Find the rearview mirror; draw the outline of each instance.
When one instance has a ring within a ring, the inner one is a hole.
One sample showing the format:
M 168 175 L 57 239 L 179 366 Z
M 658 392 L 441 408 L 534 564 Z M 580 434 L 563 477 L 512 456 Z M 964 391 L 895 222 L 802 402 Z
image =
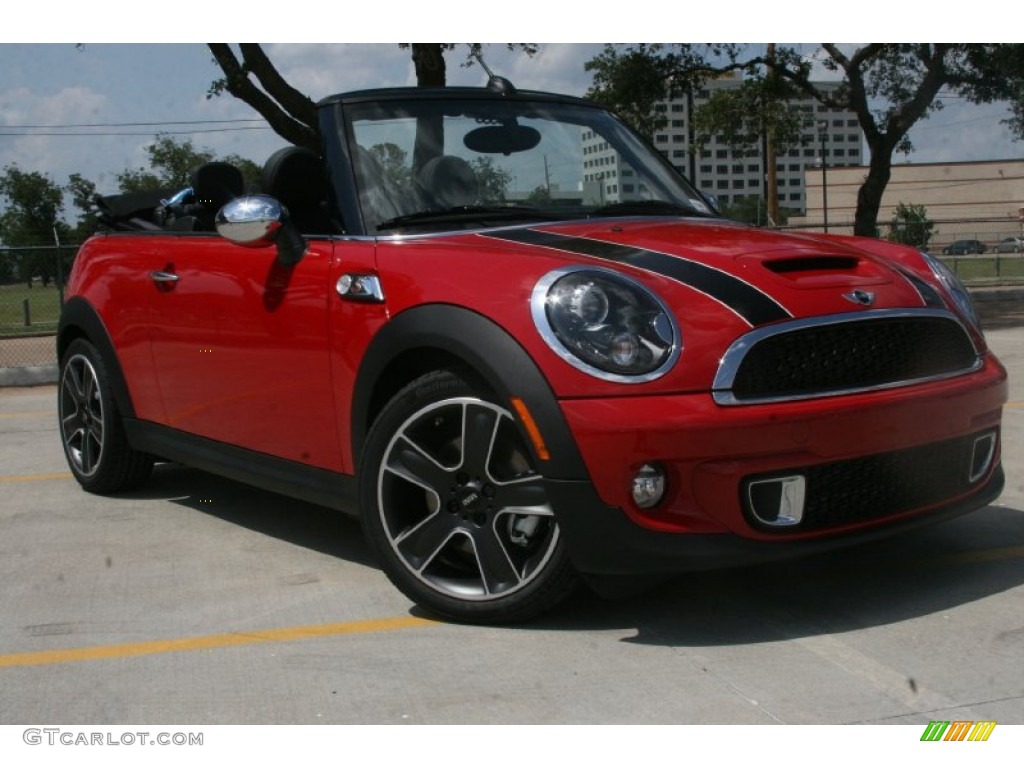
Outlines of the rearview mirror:
M 470 131 L 465 135 L 463 142 L 466 147 L 475 152 L 485 154 L 500 154 L 507 155 L 532 149 L 541 142 L 541 133 L 535 129 L 513 123 L 509 124 L 483 126 Z

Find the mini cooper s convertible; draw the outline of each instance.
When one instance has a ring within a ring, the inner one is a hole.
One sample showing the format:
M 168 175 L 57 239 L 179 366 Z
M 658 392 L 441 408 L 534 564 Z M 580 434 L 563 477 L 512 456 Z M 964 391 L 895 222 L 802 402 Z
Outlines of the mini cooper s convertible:
M 1000 418 L 1007 392 L 1005 370 L 988 350 L 965 287 L 936 259 L 911 248 L 872 239 L 767 231 L 728 221 L 659 155 L 604 109 L 580 99 L 520 90 L 496 77 L 487 88 L 371 90 L 333 96 L 318 103 L 322 150 L 288 147 L 269 158 L 259 194 L 250 194 L 234 166 L 215 162 L 195 170 L 191 187 L 148 202 L 132 195 L 105 201 L 106 230 L 83 245 L 74 265 L 58 335 L 60 435 L 71 470 L 86 491 L 110 494 L 144 482 L 156 460 L 179 462 L 358 516 L 387 576 L 411 599 L 444 618 L 480 622 L 521 621 L 555 605 L 582 581 L 608 593 L 625 580 L 776 559 L 886 535 L 981 508 L 1001 492 Z

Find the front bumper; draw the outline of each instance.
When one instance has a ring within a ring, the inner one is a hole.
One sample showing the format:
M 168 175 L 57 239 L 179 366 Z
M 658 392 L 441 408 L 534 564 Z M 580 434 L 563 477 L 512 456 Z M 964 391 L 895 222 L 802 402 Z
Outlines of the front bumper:
M 971 496 L 925 512 L 850 532 L 820 538 L 770 541 L 748 539 L 732 534 L 694 534 L 658 532 L 636 525 L 621 510 L 602 504 L 587 482 L 551 481 L 549 490 L 574 566 L 583 574 L 619 576 L 659 575 L 742 566 L 806 556 L 899 534 L 920 527 L 945 521 L 984 507 L 998 497 L 1004 487 L 1004 475 L 1001 466 L 996 466 L 988 479 Z
M 719 406 L 706 394 L 563 401 L 561 405 L 592 482 L 552 482 L 552 495 L 575 563 L 581 571 L 592 573 L 655 573 L 738 564 L 804 554 L 876 537 L 962 514 L 986 505 L 998 496 L 1003 484 L 997 445 L 1002 406 L 1007 395 L 1005 370 L 988 354 L 980 371 L 952 379 L 879 392 L 750 406 Z M 814 517 L 790 528 L 770 528 L 754 519 L 743 492 L 751 479 L 802 472 L 808 476 L 808 503 L 817 505 Z M 629 491 L 631 478 L 641 466 L 655 462 L 666 470 L 668 490 L 664 501 L 651 511 L 634 506 Z M 941 483 L 963 453 L 957 446 L 974 441 L 977 435 L 994 435 L 992 453 L 981 473 L 964 461 L 962 482 Z M 829 479 L 828 493 L 823 493 L 822 476 Z

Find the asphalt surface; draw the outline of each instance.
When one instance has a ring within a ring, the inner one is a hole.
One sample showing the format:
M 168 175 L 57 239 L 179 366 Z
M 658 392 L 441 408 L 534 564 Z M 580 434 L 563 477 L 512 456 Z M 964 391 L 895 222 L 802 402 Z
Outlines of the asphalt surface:
M 480 628 L 433 622 L 396 591 L 373 562 L 357 525 L 328 511 L 177 466 L 161 466 L 144 491 L 108 499 L 83 493 L 67 472 L 57 435 L 54 386 L 0 389 L 0 724 L 421 723 L 913 724 L 923 726 L 932 720 L 985 720 L 1024 725 L 1024 330 L 1008 324 L 988 332 L 990 343 L 1011 371 L 1011 399 L 1004 416 L 1005 493 L 997 504 L 969 516 L 908 535 L 821 557 L 755 568 L 683 576 L 641 597 L 611 603 L 584 593 L 537 622 L 515 628 Z

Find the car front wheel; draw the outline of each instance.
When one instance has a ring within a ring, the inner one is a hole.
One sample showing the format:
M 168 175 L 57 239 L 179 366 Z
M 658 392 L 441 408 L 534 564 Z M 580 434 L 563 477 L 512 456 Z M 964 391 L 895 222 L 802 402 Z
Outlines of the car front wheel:
M 360 480 L 360 500 L 367 535 L 391 581 L 411 599 L 441 616 L 459 621 L 486 623 L 520 621 L 535 616 L 566 597 L 578 583 L 547 494 L 545 479 L 537 472 L 512 414 L 490 395 L 453 371 L 440 371 L 418 379 L 397 394 L 379 415 L 366 444 Z
M 131 448 L 128 444 L 112 392 L 112 380 L 108 369 L 95 347 L 85 339 L 76 339 L 69 346 L 62 358 L 58 398 L 59 427 L 66 459 L 75 478 L 84 489 L 96 493 L 111 493 L 135 487 L 149 477 L 153 464 L 152 457 Z

